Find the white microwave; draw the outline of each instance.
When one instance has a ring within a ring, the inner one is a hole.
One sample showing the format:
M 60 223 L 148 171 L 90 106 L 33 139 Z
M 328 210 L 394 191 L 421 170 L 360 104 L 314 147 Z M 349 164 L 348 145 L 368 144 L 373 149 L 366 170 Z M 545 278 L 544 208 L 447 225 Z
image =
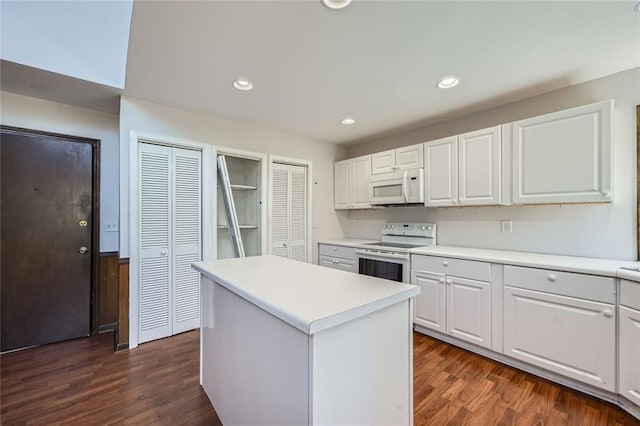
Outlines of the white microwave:
M 392 205 L 415 204 L 424 204 L 424 168 L 417 168 L 406 170 L 387 173 L 376 175 L 372 175 L 370 181 L 370 192 L 372 205 Z

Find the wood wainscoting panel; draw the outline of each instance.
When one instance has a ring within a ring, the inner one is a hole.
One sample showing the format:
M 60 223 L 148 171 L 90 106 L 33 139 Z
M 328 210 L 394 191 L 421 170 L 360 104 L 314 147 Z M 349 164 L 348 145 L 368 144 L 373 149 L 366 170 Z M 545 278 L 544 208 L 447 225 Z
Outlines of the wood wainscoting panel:
M 97 300 L 98 310 L 98 327 L 97 332 L 101 333 L 114 330 L 117 326 L 118 322 L 118 283 L 119 279 L 118 274 L 118 255 L 114 252 L 100 253 L 98 289 Z
M 116 351 L 120 350 L 127 349 L 129 345 L 129 258 L 121 258 L 119 261 L 119 277 L 118 281 L 119 289 L 118 320 L 118 326 L 116 336 L 115 347 Z

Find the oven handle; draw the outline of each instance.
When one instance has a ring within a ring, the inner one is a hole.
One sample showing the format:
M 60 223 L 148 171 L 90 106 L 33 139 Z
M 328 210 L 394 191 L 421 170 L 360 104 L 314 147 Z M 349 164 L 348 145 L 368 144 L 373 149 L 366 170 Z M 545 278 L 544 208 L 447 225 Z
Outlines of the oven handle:
M 396 254 L 388 253 L 372 252 L 368 250 L 364 249 L 356 249 L 355 252 L 357 254 L 366 256 L 370 257 L 387 258 L 394 259 L 409 260 L 410 256 L 409 254 Z

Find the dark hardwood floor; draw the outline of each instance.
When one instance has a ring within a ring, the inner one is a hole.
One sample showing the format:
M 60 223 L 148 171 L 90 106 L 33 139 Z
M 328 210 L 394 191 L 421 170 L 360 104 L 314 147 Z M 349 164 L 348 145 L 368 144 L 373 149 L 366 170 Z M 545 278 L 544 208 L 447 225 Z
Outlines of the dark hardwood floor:
M 5 425 L 42 424 L 101 425 L 106 424 L 159 424 L 220 425 L 217 415 L 199 385 L 199 333 L 195 331 L 144 344 L 133 350 L 113 353 L 113 335 L 109 333 L 65 342 L 52 344 L 2 355 L 0 359 L 0 399 L 1 409 L 0 424 Z
M 195 331 L 144 344 L 133 350 L 112 354 L 112 334 L 106 334 L 4 354 L 0 358 L 1 425 L 44 424 L 102 425 L 107 424 L 196 424 L 220 425 L 220 421 L 198 383 L 199 333 Z M 640 425 L 638 421 L 617 407 L 419 334 L 414 333 L 414 400 L 416 425 L 617 425 Z

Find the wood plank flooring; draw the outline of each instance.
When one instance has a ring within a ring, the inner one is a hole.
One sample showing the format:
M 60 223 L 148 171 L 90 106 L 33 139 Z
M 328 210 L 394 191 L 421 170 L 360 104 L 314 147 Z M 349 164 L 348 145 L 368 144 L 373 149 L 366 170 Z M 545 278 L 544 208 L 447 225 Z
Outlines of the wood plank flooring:
M 194 331 L 142 345 L 134 350 L 112 354 L 112 334 L 106 334 L 5 354 L 0 357 L 0 421 L 1 425 L 46 424 L 100 425 L 107 424 L 156 424 L 221 425 L 220 421 L 198 383 L 199 333 Z M 414 400 L 416 425 L 640 425 L 638 421 L 617 407 L 419 334 L 414 332 Z

